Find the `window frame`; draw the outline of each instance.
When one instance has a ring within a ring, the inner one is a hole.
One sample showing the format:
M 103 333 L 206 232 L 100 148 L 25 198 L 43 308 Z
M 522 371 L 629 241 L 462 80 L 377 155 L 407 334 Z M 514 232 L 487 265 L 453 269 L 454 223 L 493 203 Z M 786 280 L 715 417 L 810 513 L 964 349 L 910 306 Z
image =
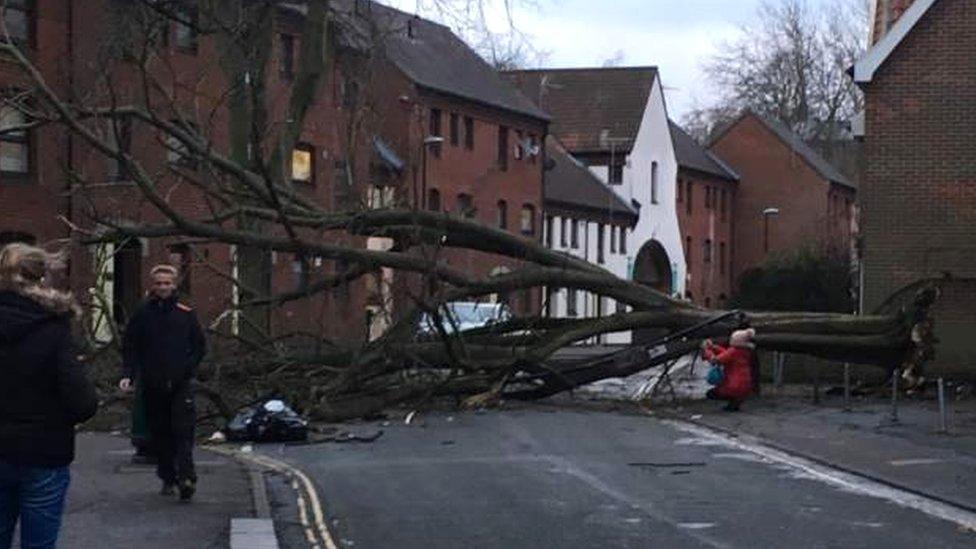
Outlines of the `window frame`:
M 498 169 L 502 171 L 507 171 L 509 163 L 508 160 L 509 132 L 509 127 L 501 125 L 498 128 L 498 148 L 496 162 Z
M 34 132 L 29 129 L 25 129 L 17 134 L 5 134 L 0 137 L 0 150 L 6 145 L 15 145 L 24 149 L 24 161 L 26 165 L 24 171 L 13 171 L 0 169 L 0 181 L 24 181 L 28 180 L 33 176 L 35 167 L 34 146 Z M 17 114 L 21 119 L 14 125 L 28 125 L 28 115 L 13 105 L 2 105 L 0 109 L 6 108 Z
M 651 204 L 659 204 L 658 190 L 658 161 L 652 161 L 651 168 Z
M 293 80 L 295 76 L 295 45 L 297 41 L 296 36 L 286 33 L 279 33 L 279 53 L 280 57 L 279 62 L 279 73 L 282 79 L 289 80 Z
M 174 35 L 172 42 L 176 51 L 190 55 L 196 55 L 199 51 L 199 33 L 197 27 L 199 23 L 199 13 L 198 8 L 194 5 L 187 4 L 176 7 L 176 11 L 181 17 L 192 23 L 188 25 L 177 19 L 173 27 L 172 31 Z M 185 27 L 188 31 L 190 39 L 190 44 L 186 45 L 182 44 L 180 38 L 180 29 Z
M 293 183 L 314 186 L 316 182 L 316 150 L 314 145 L 306 142 L 297 142 L 293 148 L 291 159 L 291 176 Z M 301 151 L 309 153 L 310 159 L 310 172 L 308 180 L 296 179 L 294 175 L 294 156 L 297 151 Z
M 536 235 L 535 218 L 535 207 L 531 204 L 524 204 L 521 211 L 520 218 L 520 230 L 521 234 L 528 236 Z M 525 224 L 527 220 L 529 224 Z
M 497 209 L 496 224 L 499 229 L 506 230 L 508 229 L 508 222 L 507 201 L 501 198 L 496 205 Z

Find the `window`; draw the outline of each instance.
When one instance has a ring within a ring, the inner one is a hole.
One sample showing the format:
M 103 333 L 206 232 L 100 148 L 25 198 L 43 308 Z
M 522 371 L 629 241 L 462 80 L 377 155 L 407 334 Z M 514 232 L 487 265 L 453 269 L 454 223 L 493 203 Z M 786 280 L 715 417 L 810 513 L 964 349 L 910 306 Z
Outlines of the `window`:
M 704 263 L 710 263 L 712 260 L 712 241 L 709 239 L 704 239 L 702 246 L 702 255 Z
M 623 180 L 623 171 L 624 167 L 623 163 L 614 163 L 609 166 L 608 171 L 608 183 L 612 185 L 617 185 L 622 184 Z
M 683 199 L 683 193 L 684 181 L 678 178 L 676 189 L 676 203 L 681 203 Z
M 343 72 L 337 79 L 338 85 L 339 100 L 343 108 L 348 109 L 352 109 L 356 107 L 358 100 L 359 83 L 354 78 Z
M 292 169 L 292 178 L 294 182 L 310 184 L 314 184 L 314 162 L 315 150 L 313 146 L 308 144 L 301 143 L 296 145 L 292 152 L 291 171 Z
M 530 150 L 528 151 L 529 159 L 530 163 L 536 163 L 537 157 L 539 156 L 537 135 L 530 133 L 529 136 L 529 142 Z
M 651 204 L 658 204 L 658 163 L 655 161 L 653 161 L 651 167 Z
M 567 217 L 562 217 L 560 225 L 560 246 L 565 249 L 568 245 L 567 235 L 568 221 Z
M 687 235 L 686 240 L 686 245 L 685 249 L 687 269 L 688 273 L 692 273 L 692 237 Z
M 106 142 L 110 147 L 118 149 L 122 153 L 129 154 L 131 150 L 131 132 L 132 120 L 127 117 L 123 117 L 109 122 L 106 134 Z M 131 179 L 125 162 L 119 160 L 115 158 L 108 158 L 107 177 L 108 181 L 125 181 Z
M 441 110 L 430 108 L 429 135 L 433 137 L 438 137 L 442 136 L 441 120 L 442 116 Z M 439 143 L 431 145 L 431 152 L 436 156 L 440 156 L 441 148 Z
M 290 80 L 294 77 L 295 43 L 295 37 L 287 34 L 279 34 L 280 50 L 280 74 L 282 78 Z
M 571 222 L 571 249 L 578 249 L 579 245 L 579 224 L 578 220 L 574 219 Z
M 291 263 L 291 272 L 294 290 L 300 290 L 305 289 L 309 283 L 309 263 L 306 257 L 301 254 L 294 254 Z
M 30 169 L 30 134 L 25 128 L 7 133 L 0 134 L 0 173 L 7 175 L 26 175 Z M 25 125 L 27 120 L 23 112 L 11 105 L 1 105 L 0 110 L 0 130 L 10 129 Z
M 574 289 L 567 289 L 567 311 L 566 313 L 568 317 L 576 317 L 578 314 L 578 290 Z
M 466 116 L 464 119 L 464 132 L 465 148 L 468 150 L 474 150 L 474 121 L 472 117 Z
M 620 227 L 620 238 L 619 251 L 622 255 L 627 253 L 626 227 Z
M 191 283 L 191 276 L 192 256 L 190 246 L 184 243 L 169 245 L 169 263 L 179 269 L 180 278 L 178 285 L 178 291 L 183 294 L 187 295 L 191 293 L 192 288 Z
M 545 221 L 545 243 L 547 247 L 551 248 L 553 244 L 553 238 L 554 220 L 553 216 L 546 216 Z
M 459 115 L 456 113 L 451 113 L 450 116 L 449 128 L 450 134 L 450 142 L 451 146 L 458 146 L 460 141 L 460 126 Z
M 198 16 L 196 8 L 188 6 L 179 9 L 176 14 L 178 19 L 175 26 L 175 44 L 178 50 L 187 53 L 196 54 L 198 47 Z
M 706 185 L 705 190 L 705 210 L 712 208 L 712 188 Z
M 522 130 L 516 130 L 516 141 L 513 153 L 515 160 L 522 160 L 524 157 L 524 142 L 523 144 L 524 136 Z
M 191 169 L 195 169 L 198 165 L 199 160 L 195 154 L 191 153 L 185 143 L 172 134 L 167 134 L 165 139 L 167 151 L 167 159 L 169 163 L 185 167 Z M 190 138 L 195 138 L 196 134 L 196 128 L 190 123 L 184 123 L 178 120 L 169 121 L 180 128 L 179 129 L 188 134 Z
M 33 12 L 32 8 L 33 0 L 6 0 L 6 9 L 3 14 L 3 18 L 13 43 L 21 47 L 30 46 L 33 33 Z
M 500 126 L 498 132 L 498 140 L 497 163 L 498 167 L 503 171 L 506 171 L 508 167 L 508 156 L 509 134 L 509 129 L 504 126 Z
M 473 199 L 471 195 L 465 193 L 457 194 L 457 213 L 462 217 L 469 219 L 475 217 L 475 209 L 473 203 Z
M 687 190 L 685 198 L 686 202 L 686 214 L 691 216 L 693 209 L 693 184 L 690 180 L 687 183 Z
M 602 224 L 598 224 L 597 237 L 597 262 L 601 264 L 605 262 L 604 252 L 605 244 L 605 225 L 601 223 Z
M 610 254 L 616 253 L 617 249 L 617 226 L 611 226 L 610 241 Z
M 726 189 L 722 189 L 720 197 L 720 217 L 723 222 L 727 220 L 727 194 L 728 194 Z
M 15 243 L 22 243 L 32 245 L 36 244 L 36 239 L 32 234 L 18 231 L 0 231 L 0 248 L 8 244 Z
M 367 207 L 370 209 L 385 209 L 395 207 L 395 188 L 391 186 L 373 185 L 369 185 L 367 192 Z
M 436 189 L 428 189 L 427 204 L 427 210 L 437 212 L 441 211 L 441 201 L 440 192 Z
M 520 222 L 520 229 L 523 234 L 530 235 L 535 234 L 535 208 L 531 205 L 527 204 L 522 207 Z
M 508 225 L 507 202 L 504 200 L 499 200 L 497 204 L 497 224 L 498 228 L 503 229 L 507 229 Z
M 710 297 L 706 297 L 705 300 L 704 305 L 706 308 L 710 308 L 711 306 L 711 299 Z
M 726 243 L 721 241 L 719 249 L 720 274 L 726 274 Z

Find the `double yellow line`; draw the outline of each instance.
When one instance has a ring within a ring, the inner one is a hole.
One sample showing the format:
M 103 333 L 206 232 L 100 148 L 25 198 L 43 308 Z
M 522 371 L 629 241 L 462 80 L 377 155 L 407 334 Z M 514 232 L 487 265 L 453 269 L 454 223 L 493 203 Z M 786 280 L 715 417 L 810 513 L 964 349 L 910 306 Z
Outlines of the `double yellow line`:
M 297 495 L 297 501 L 300 521 L 304 529 L 306 538 L 313 549 L 339 549 L 328 527 L 322 508 L 321 500 L 313 483 L 301 470 L 287 463 L 260 454 L 244 452 L 216 446 L 206 446 L 207 449 L 263 468 L 272 470 L 282 474 L 291 480 L 291 485 Z

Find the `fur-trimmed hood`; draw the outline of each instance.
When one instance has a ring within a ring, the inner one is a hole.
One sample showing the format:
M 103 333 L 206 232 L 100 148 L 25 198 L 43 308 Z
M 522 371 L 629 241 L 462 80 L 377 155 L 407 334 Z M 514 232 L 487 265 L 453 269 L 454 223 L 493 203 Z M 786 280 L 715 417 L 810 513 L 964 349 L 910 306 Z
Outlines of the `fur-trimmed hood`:
M 59 292 L 53 293 L 43 290 L 37 293 L 27 292 L 20 293 L 8 290 L 0 290 L 0 343 L 12 343 L 16 342 L 41 325 L 55 318 L 73 315 L 75 306 L 69 295 Z

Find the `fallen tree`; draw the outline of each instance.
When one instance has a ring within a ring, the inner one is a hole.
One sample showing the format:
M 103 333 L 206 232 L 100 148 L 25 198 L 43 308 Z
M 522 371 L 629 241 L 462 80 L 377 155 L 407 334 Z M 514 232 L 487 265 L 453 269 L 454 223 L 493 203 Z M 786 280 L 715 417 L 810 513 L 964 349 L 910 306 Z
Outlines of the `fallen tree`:
M 448 395 L 478 406 L 504 398 L 538 399 L 604 378 L 628 375 L 696 350 L 704 338 L 720 339 L 744 323 L 756 328 L 759 348 L 898 369 L 910 385 L 917 384 L 934 345 L 929 309 L 939 294 L 937 281 L 908 289 L 877 315 L 859 316 L 817 313 L 723 312 L 702 309 L 515 234 L 443 213 L 424 211 L 406 188 L 393 206 L 373 209 L 366 201 L 331 209 L 294 186 L 283 156 L 294 148 L 329 62 L 324 36 L 337 20 L 329 17 L 329 1 L 307 1 L 301 57 L 286 111 L 277 121 L 266 102 L 267 43 L 276 2 L 215 1 L 215 11 L 201 14 L 198 31 L 209 35 L 227 52 L 220 68 L 229 83 L 226 93 L 179 97 L 186 89 L 161 80 L 151 30 L 163 14 L 156 3 L 145 3 L 134 22 L 146 24 L 143 43 L 129 44 L 117 67 L 104 67 L 103 88 L 71 98 L 61 97 L 9 37 L 0 44 L 0 51 L 18 63 L 34 89 L 4 103 L 29 115 L 29 129 L 53 126 L 65 131 L 100 158 L 116 163 L 133 184 L 125 201 L 108 209 L 100 199 L 106 190 L 83 169 L 66 169 L 73 195 L 86 207 L 68 222 L 79 247 L 141 239 L 166 242 L 178 237 L 243 250 L 241 271 L 228 273 L 200 258 L 242 296 L 213 321 L 210 333 L 229 351 L 211 364 L 211 374 L 201 389 L 223 416 L 262 395 L 279 393 L 316 418 L 336 420 L 368 415 L 392 405 Z M 384 333 L 370 342 L 331 342 L 312 330 L 288 340 L 261 323 L 262 311 L 276 310 L 365 280 L 383 269 L 418 282 L 425 291 L 403 293 Z M 493 295 L 546 288 L 569 288 L 612 299 L 626 306 L 626 311 L 598 318 L 554 319 L 535 313 L 474 330 L 448 329 L 451 319 L 442 319 L 446 303 L 484 300 Z M 582 364 L 557 365 L 551 360 L 556 351 L 607 333 L 647 329 L 666 335 L 684 334 L 662 345 L 639 346 Z M 258 264 L 274 252 L 327 261 L 334 272 L 285 292 L 262 291 Z M 175 161 L 161 166 L 121 146 L 124 124 L 133 132 L 155 134 L 168 152 L 194 160 L 193 171 Z M 517 269 L 486 277 L 454 267 L 443 256 L 460 250 L 508 258 Z M 354 112 L 345 123 L 347 158 L 361 152 L 360 117 Z M 213 140 L 205 123 L 218 113 L 229 117 L 229 144 Z M 140 86 L 128 91 L 113 83 L 111 69 L 133 71 Z M 224 329 L 222 318 L 237 317 L 246 329 L 238 333 Z M 128 216 L 131 203 L 146 203 L 152 215 Z M 433 334 L 417 332 L 424 314 L 435 320 Z M 364 196 L 365 187 L 350 170 L 348 186 Z M 381 249 L 368 248 L 366 239 L 383 239 L 391 244 Z M 357 55 L 369 57 L 368 39 Z M 202 103 L 213 110 L 199 114 Z

